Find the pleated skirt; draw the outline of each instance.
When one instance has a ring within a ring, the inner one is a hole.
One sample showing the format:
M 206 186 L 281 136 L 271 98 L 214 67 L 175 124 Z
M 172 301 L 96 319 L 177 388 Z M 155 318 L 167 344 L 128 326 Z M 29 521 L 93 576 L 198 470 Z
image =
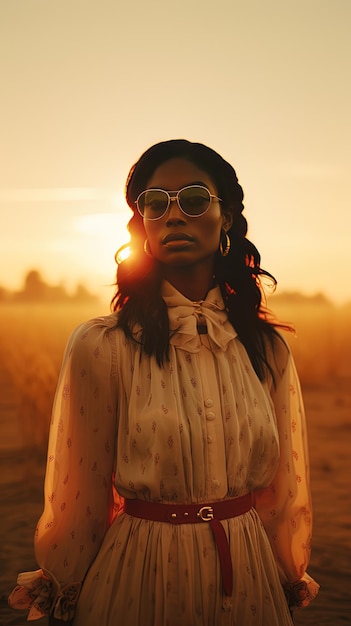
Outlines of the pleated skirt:
M 228 537 L 233 567 L 234 580 L 232 597 L 225 595 L 222 586 L 219 558 L 211 529 L 207 523 L 175 525 L 138 519 L 123 513 L 116 518 L 106 535 L 98 554 L 85 579 L 76 612 L 73 626 L 289 626 L 293 624 L 279 578 L 277 568 L 267 536 L 255 510 L 251 509 L 247 514 L 222 522 Z

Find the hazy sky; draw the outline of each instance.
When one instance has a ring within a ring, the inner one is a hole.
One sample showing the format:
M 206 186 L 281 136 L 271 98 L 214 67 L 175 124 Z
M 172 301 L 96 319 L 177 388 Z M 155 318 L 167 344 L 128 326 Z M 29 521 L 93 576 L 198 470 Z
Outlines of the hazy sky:
M 262 253 L 262 265 L 277 277 L 280 291 L 298 289 L 308 294 L 322 291 L 340 303 L 350 300 L 351 234 L 351 0 L 135 0 L 0 0 L 0 209 L 0 285 L 19 288 L 27 269 L 39 268 L 47 281 L 71 285 L 82 280 L 94 291 L 103 291 L 109 300 L 115 273 L 114 252 L 128 237 L 125 226 L 131 214 L 123 199 L 124 182 L 130 167 L 143 150 L 159 140 L 181 137 L 209 144 L 234 165 L 245 193 L 245 214 L 249 223 L 249 235 Z

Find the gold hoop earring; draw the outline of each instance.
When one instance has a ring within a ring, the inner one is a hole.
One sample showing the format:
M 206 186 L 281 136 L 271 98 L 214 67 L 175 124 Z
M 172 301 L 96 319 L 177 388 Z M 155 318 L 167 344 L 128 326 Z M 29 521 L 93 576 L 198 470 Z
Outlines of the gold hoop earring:
M 143 248 L 144 252 L 147 256 L 151 258 L 153 257 L 148 240 L 149 239 L 145 239 Z
M 226 257 L 229 253 L 231 246 L 231 242 L 228 234 L 226 232 L 225 234 L 225 249 L 223 246 L 222 240 L 220 240 L 219 246 L 219 250 L 222 257 Z

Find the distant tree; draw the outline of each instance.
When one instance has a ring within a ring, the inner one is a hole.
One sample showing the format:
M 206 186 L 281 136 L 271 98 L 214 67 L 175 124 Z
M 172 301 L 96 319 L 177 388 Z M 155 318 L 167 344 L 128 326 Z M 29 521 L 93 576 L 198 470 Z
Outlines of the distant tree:
M 26 299 L 31 300 L 41 301 L 46 299 L 48 292 L 48 286 L 43 280 L 39 271 L 37 270 L 30 270 L 27 274 L 25 278 L 23 290 L 22 292 Z
M 82 283 L 78 284 L 73 295 L 68 294 L 63 284 L 54 285 L 50 285 L 44 281 L 40 272 L 36 269 L 32 269 L 27 272 L 25 277 L 22 289 L 17 292 L 7 292 L 4 288 L 0 287 L 0 303 L 7 301 L 11 301 L 19 303 L 25 302 L 60 303 L 94 302 L 99 298 L 90 292 Z
M 307 295 L 297 291 L 286 291 L 278 294 L 274 294 L 270 297 L 270 301 L 280 303 L 292 305 L 314 305 L 326 307 L 330 307 L 334 305 L 332 303 L 323 293 L 319 292 L 311 295 Z
M 90 302 L 94 301 L 98 298 L 95 295 L 90 293 L 84 284 L 80 283 L 76 285 L 76 290 L 73 296 L 73 301 Z
M 26 274 L 23 287 L 21 291 L 17 292 L 14 296 L 15 301 L 26 302 L 51 302 L 66 301 L 70 298 L 62 285 L 56 286 L 51 286 L 44 281 L 39 270 L 33 269 Z
M 5 288 L 1 286 L 0 287 L 0 301 L 1 303 L 8 302 L 11 298 L 11 292 L 9 291 Z

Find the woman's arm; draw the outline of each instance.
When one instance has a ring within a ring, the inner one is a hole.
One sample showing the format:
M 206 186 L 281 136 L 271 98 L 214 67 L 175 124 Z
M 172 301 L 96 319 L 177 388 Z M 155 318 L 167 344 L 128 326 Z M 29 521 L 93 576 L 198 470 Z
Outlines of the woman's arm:
M 31 600 L 30 611 L 32 619 L 46 613 L 52 613 L 51 619 L 68 621 L 72 618 L 84 576 L 99 549 L 105 534 L 113 518 L 113 479 L 116 437 L 116 386 L 113 335 L 103 319 L 85 323 L 73 333 L 66 350 L 56 393 L 51 422 L 45 483 L 45 499 L 44 510 L 35 532 L 35 554 L 41 569 L 36 575 L 22 574 L 19 578 L 20 589 Z M 16 595 L 12 600 L 12 607 L 16 602 Z
M 299 381 L 291 353 L 283 340 L 277 339 L 272 357 L 276 374 L 275 386 L 272 384 L 271 395 L 274 405 L 279 434 L 280 454 L 280 461 L 274 480 L 268 488 L 256 493 L 256 508 L 264 525 L 278 565 L 282 582 L 291 606 L 305 606 L 317 594 L 319 587 L 305 572 L 310 561 L 312 529 L 312 509 L 309 478 L 309 465 L 306 424 L 303 402 Z

